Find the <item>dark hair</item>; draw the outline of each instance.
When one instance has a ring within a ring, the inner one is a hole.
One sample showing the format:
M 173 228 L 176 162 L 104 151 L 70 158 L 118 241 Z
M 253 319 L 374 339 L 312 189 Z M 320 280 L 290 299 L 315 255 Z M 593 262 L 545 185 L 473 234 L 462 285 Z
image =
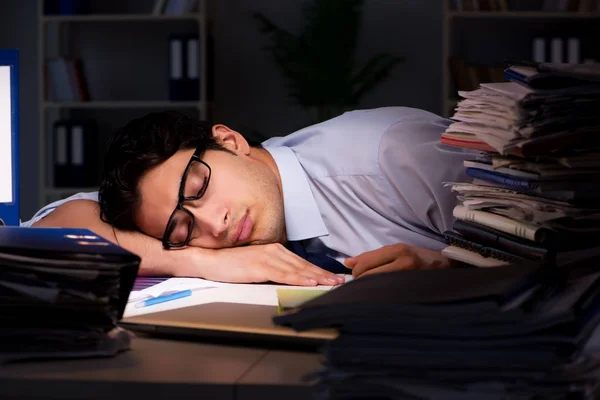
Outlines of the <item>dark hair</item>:
M 140 179 L 146 172 L 162 163 L 181 150 L 195 149 L 201 147 L 203 152 L 207 150 L 227 150 L 215 140 L 212 134 L 212 124 L 191 118 L 182 113 L 173 111 L 151 113 L 131 121 L 114 133 L 108 143 L 103 164 L 99 194 L 99 200 L 102 220 L 119 229 L 128 230 L 137 230 L 134 220 L 134 211 L 140 201 L 138 186 Z

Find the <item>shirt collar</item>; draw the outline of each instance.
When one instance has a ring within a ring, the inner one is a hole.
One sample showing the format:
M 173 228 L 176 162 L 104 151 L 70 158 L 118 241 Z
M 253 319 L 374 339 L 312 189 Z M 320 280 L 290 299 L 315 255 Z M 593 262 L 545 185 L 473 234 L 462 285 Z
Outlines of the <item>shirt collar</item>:
M 282 147 L 264 147 L 272 156 L 278 168 L 281 179 L 283 196 L 287 240 L 291 241 L 302 240 L 328 235 L 328 231 L 319 210 L 310 188 L 307 175 L 297 158 L 296 155 L 290 148 L 281 146 Z

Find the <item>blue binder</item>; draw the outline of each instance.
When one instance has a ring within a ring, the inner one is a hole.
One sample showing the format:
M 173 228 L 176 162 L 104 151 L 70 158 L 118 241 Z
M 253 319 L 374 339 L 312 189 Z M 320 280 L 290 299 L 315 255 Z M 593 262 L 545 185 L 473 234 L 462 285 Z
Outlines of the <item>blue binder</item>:
M 119 283 L 114 288 L 119 292 L 115 299 L 111 300 L 118 313 L 118 319 L 122 317 L 129 294 L 132 289 L 139 269 L 140 257 L 94 233 L 86 229 L 62 228 L 1 227 L 0 232 L 0 255 L 6 267 L 4 271 L 0 267 L 0 277 L 7 281 L 8 268 L 15 268 L 25 270 L 32 267 L 40 267 L 37 272 L 31 273 L 31 279 L 36 279 L 36 276 L 43 276 L 44 270 L 54 265 L 57 271 L 80 270 L 85 269 L 96 276 L 92 275 L 87 278 L 90 286 L 107 284 L 108 277 L 118 277 Z M 81 280 L 81 275 L 75 275 L 69 279 L 66 273 L 67 279 Z M 8 260 L 14 260 L 7 264 Z
M 169 39 L 169 100 L 174 101 L 196 101 L 200 99 L 199 80 L 199 66 L 200 62 L 199 55 L 199 39 L 198 35 L 171 35 Z
M 19 187 L 18 182 L 19 172 L 18 168 L 19 162 L 19 140 L 18 79 L 18 50 L 10 49 L 0 49 L 0 225 L 19 225 Z

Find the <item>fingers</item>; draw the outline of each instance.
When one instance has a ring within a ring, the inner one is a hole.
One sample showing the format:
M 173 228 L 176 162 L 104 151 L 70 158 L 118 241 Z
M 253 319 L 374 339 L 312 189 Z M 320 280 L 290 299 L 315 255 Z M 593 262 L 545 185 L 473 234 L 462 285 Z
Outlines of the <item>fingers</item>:
M 356 277 L 361 277 L 378 273 L 390 272 L 395 271 L 402 270 L 403 268 L 396 263 L 390 263 L 381 266 L 364 271 L 362 274 L 355 276 L 353 271 L 353 276 Z
M 204 263 L 203 277 L 210 280 L 239 283 L 272 281 L 277 283 L 301 286 L 307 286 L 324 285 L 331 286 L 344 283 L 345 279 L 322 269 L 314 265 L 286 249 L 282 244 L 272 244 L 245 246 L 227 249 L 221 249 L 215 253 L 214 263 Z M 193 255 L 194 248 L 186 249 Z M 202 257 L 206 257 L 206 253 L 202 253 Z
M 345 260 L 344 263 L 346 267 L 351 269 L 354 268 L 358 260 L 357 261 L 357 257 L 350 257 Z
M 260 260 L 255 259 L 258 269 L 255 269 L 254 281 L 271 281 L 290 285 L 307 286 L 324 285 L 333 286 L 344 282 L 344 278 L 324 270 L 314 265 L 290 251 L 280 244 L 268 244 L 259 249 L 255 248 L 254 250 L 260 250 Z
M 397 258 L 391 262 L 386 264 L 370 266 L 369 268 L 363 268 L 362 265 L 359 265 L 353 269 L 353 277 L 355 278 L 375 273 L 396 271 L 417 269 L 418 265 L 415 264 L 415 258 L 409 255 L 402 255 Z
M 315 279 L 296 272 L 291 270 L 277 269 L 271 269 L 267 274 L 266 280 L 281 284 L 284 284 L 298 286 L 314 286 L 318 285 L 318 281 Z
M 323 269 L 309 262 L 286 249 L 282 247 L 281 261 L 282 263 L 281 268 L 287 271 L 297 274 L 306 278 L 306 279 L 313 280 L 322 285 L 336 285 L 344 282 L 344 278 Z
M 402 247 L 396 246 L 384 246 L 384 247 L 371 251 L 360 254 L 359 256 L 353 257 L 347 261 L 346 265 L 352 268 L 352 275 L 356 277 L 371 269 L 390 263 L 397 259 L 402 250 Z

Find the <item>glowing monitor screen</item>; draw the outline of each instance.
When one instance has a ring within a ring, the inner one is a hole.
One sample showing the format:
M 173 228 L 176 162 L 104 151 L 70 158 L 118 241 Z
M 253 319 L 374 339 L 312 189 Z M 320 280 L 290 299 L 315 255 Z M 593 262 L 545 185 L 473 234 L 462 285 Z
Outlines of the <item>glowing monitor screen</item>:
M 11 108 L 11 83 L 10 78 L 11 67 L 7 66 L 0 66 L 0 203 L 9 203 L 13 202 L 12 172 L 12 143 Z

